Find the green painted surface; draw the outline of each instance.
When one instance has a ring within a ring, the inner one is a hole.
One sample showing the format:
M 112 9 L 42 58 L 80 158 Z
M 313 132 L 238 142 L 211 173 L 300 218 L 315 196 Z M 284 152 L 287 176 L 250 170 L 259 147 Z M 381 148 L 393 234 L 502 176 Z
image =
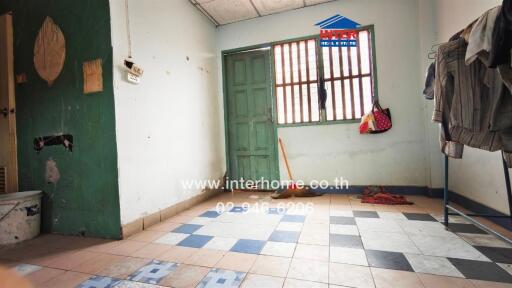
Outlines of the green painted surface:
M 228 124 L 228 136 L 229 174 L 231 179 L 258 180 L 262 179 L 271 180 L 278 180 L 278 164 L 276 150 L 276 133 L 272 118 L 272 87 L 270 53 L 266 50 L 233 54 L 226 56 L 226 73 Z
M 28 82 L 16 87 L 19 179 L 20 190 L 43 190 L 45 194 L 42 211 L 43 221 L 43 230 L 57 233 L 116 238 L 120 238 L 120 219 L 113 86 L 112 55 L 109 4 L 108 0 L 83 0 L 79 1 L 59 0 L 14 0 L 0 2 L 1 11 L 13 11 L 14 30 L 15 74 L 26 73 Z M 33 49 L 36 36 L 46 16 L 50 16 L 61 29 L 66 39 L 66 58 L 64 68 L 52 87 L 37 75 L 33 62 Z M 83 95 L 83 85 L 82 62 L 101 58 L 103 63 L 103 76 L 104 92 Z M 38 155 L 33 148 L 33 138 L 53 134 L 68 133 L 74 135 L 74 147 L 73 152 L 66 151 L 63 146 L 45 147 Z M 60 180 L 55 184 L 45 183 L 45 171 L 46 161 L 51 158 L 55 161 L 60 172 Z

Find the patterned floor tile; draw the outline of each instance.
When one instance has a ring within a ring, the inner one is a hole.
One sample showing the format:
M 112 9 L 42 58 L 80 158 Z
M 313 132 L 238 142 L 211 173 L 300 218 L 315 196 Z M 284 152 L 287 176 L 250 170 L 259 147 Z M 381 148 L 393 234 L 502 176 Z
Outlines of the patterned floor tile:
M 412 268 L 404 254 L 396 252 L 381 251 L 371 250 L 366 250 L 366 255 L 368 260 L 369 266 L 377 268 L 406 271 L 414 272 L 413 268 Z
M 331 224 L 330 227 L 330 234 L 334 234 L 349 235 L 359 236 L 359 231 L 357 226 L 355 225 L 345 225 Z
M 162 286 L 144 283 L 130 281 L 124 280 L 115 286 L 115 288 L 165 288 Z
M 270 288 L 280 288 L 282 287 L 284 282 L 284 278 L 269 276 L 253 274 L 248 274 L 242 283 L 241 287 L 244 288 L 263 288 L 261 287 Z
M 335 263 L 331 263 L 329 270 L 329 283 L 332 284 L 349 287 L 364 288 L 371 288 L 375 287 L 370 269 L 367 267 L 352 265 Z
M 255 240 L 245 239 L 241 239 L 236 242 L 236 244 L 231 248 L 230 252 L 234 252 L 253 254 L 259 254 L 265 245 L 266 241 Z
M 490 247 L 476 246 L 474 247 L 488 258 L 495 262 L 500 263 L 512 264 L 512 249 L 508 248 Z
M 332 247 L 336 247 L 355 248 L 363 248 L 363 244 L 360 236 L 347 235 L 331 234 L 329 239 L 331 248 Z
M 356 225 L 356 223 L 355 218 L 351 217 L 337 216 L 330 216 L 330 224 L 345 225 Z
M 194 248 L 201 248 L 205 246 L 213 237 L 212 236 L 198 235 L 192 234 L 187 237 L 177 244 L 177 246 L 189 247 Z
M 278 242 L 295 243 L 299 240 L 300 232 L 292 231 L 281 231 L 275 230 L 271 235 L 269 239 L 269 241 Z
M 176 270 L 178 266 L 176 263 L 153 260 L 145 266 L 141 268 L 128 277 L 128 280 L 145 283 L 152 284 L 157 284 L 165 277 L 170 273 Z
M 157 243 L 172 245 L 175 245 L 183 240 L 189 236 L 189 234 L 178 233 L 174 233 L 172 232 L 163 236 L 155 241 Z
M 207 211 L 199 215 L 199 217 L 214 218 L 216 218 L 221 214 L 216 211 Z
M 486 232 L 476 226 L 472 224 L 471 224 L 450 223 L 449 222 L 448 228 L 449 226 L 449 230 L 455 233 L 462 233 L 481 234 L 487 234 Z
M 248 212 L 248 208 L 246 207 L 244 207 L 236 206 L 232 208 L 229 212 L 230 213 L 244 213 Z
M 203 248 L 218 250 L 224 251 L 228 251 L 235 245 L 238 240 L 239 239 L 233 238 L 219 237 L 215 237 L 209 241 Z
M 80 284 L 75 288 L 112 288 L 114 287 L 122 281 L 119 279 L 114 278 L 97 276 L 93 276 Z
M 285 208 L 281 208 L 271 207 L 272 208 L 268 208 L 266 212 L 267 214 L 276 215 L 284 215 L 286 213 L 286 209 Z
M 304 244 L 315 245 L 329 245 L 329 237 L 330 237 L 329 233 L 308 232 L 301 232 L 298 243 Z
M 409 220 L 424 221 L 426 221 L 437 222 L 437 221 L 434 217 L 429 214 L 421 213 L 409 213 L 403 212 L 404 216 Z
M 408 260 L 415 272 L 422 273 L 438 275 L 444 276 L 459 277 L 463 278 L 464 277 L 451 263 L 447 258 L 441 257 L 430 256 L 414 254 L 405 254 L 405 256 Z
M 461 259 L 449 258 L 449 260 L 466 278 L 479 280 L 499 282 L 508 283 L 512 283 L 512 275 L 505 271 L 505 270 L 495 263 L 489 262 L 478 261 Z
M 192 224 L 184 224 L 180 226 L 171 231 L 174 233 L 191 234 L 192 234 L 204 226 L 200 225 Z
M 359 218 L 379 218 L 379 216 L 377 212 L 375 211 L 361 211 L 355 210 L 353 211 L 354 217 Z
M 247 273 L 218 269 L 212 269 L 202 281 L 198 284 L 197 288 L 215 288 L 220 287 L 218 288 L 233 287 L 239 287 L 246 274 Z
M 347 248 L 339 247 L 330 247 L 330 262 L 355 265 L 368 266 L 367 258 L 364 249 Z
M 164 278 L 160 283 L 160 285 L 167 286 L 175 288 L 187 288 L 194 287 L 207 275 L 211 268 L 196 266 L 192 266 L 183 264 L 178 266 L 176 270 Z
M 214 218 L 202 217 L 196 217 L 192 219 L 186 224 L 202 225 L 200 226 L 202 226 L 206 225 L 214 220 Z
M 295 243 L 291 243 L 277 242 L 268 241 L 265 245 L 260 253 L 260 254 L 265 255 L 277 256 L 286 257 L 292 257 L 295 249 L 296 245 Z
M 306 217 L 303 215 L 284 215 L 281 220 L 283 222 L 297 222 L 302 223 L 304 222 Z

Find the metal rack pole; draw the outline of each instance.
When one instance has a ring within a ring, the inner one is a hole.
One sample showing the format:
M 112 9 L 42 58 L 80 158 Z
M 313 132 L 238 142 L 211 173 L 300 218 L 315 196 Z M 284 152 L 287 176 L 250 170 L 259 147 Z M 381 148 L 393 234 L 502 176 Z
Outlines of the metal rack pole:
M 503 167 L 504 171 L 505 181 L 507 193 L 510 215 L 506 216 L 500 215 L 493 215 L 473 213 L 465 213 L 449 205 L 449 191 L 448 186 L 449 174 L 448 169 L 449 167 L 448 156 L 445 155 L 445 161 L 444 165 L 445 171 L 444 178 L 444 224 L 448 230 L 449 228 L 449 215 L 459 215 L 470 222 L 477 226 L 483 230 L 495 236 L 501 240 L 509 244 L 512 244 L 512 240 L 474 219 L 471 217 L 494 218 L 506 218 L 510 219 L 512 225 L 512 193 L 510 177 L 506 161 L 502 154 Z

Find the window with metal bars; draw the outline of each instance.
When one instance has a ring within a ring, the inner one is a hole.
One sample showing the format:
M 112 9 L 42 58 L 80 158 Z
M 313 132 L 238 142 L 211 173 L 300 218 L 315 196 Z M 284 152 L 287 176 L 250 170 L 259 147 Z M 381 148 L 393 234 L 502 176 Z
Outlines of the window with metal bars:
M 357 34 L 358 45 L 354 47 L 318 47 L 318 38 L 306 39 L 277 44 L 273 46 L 275 70 L 275 91 L 277 106 L 278 124 L 290 124 L 350 120 L 359 119 L 371 109 L 374 92 L 373 85 L 374 81 L 372 47 L 372 37 L 370 29 L 360 29 Z M 319 85 L 323 82 L 326 93 L 325 111 L 322 111 L 319 101 Z

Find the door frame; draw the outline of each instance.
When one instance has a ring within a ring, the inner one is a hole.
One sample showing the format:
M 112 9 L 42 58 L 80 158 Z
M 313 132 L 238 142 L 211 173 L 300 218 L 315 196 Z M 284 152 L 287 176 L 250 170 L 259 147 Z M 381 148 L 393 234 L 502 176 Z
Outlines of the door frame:
M 5 57 L 6 62 L 5 69 L 7 71 L 5 91 L 0 91 L 0 93 L 5 92 L 7 93 L 8 114 L 5 118 L 8 122 L 8 128 L 9 156 L 8 154 L 9 159 L 6 168 L 6 177 L 7 182 L 5 187 L 7 193 L 19 192 L 18 165 L 17 138 L 16 115 L 15 82 L 14 59 L 14 26 L 12 12 L 8 12 L 0 15 L 0 16 L 5 17 L 5 27 L 0 27 L 0 29 L 5 29 L 6 35 L 6 39 L 0 39 L 1 44 L 6 44 L 5 50 L 4 52 L 8 55 L 0 55 L 1 60 Z M 0 83 L 4 81 L 4 79 L 0 79 Z M 10 112 L 12 108 L 15 112 Z M 3 46 L 0 51 L 4 49 Z M 0 117 L 4 117 L 1 114 Z
M 225 153 L 226 163 L 226 175 L 229 180 L 234 180 L 230 178 L 232 174 L 230 162 L 229 127 L 228 93 L 227 92 L 226 57 L 233 54 L 245 53 L 269 48 L 270 78 L 271 108 L 272 127 L 274 134 L 274 148 L 272 152 L 272 156 L 276 166 L 275 172 L 276 170 L 275 180 L 280 181 L 280 167 L 278 145 L 277 112 L 277 100 L 275 96 L 274 76 L 275 70 L 273 58 L 274 56 L 272 46 L 268 44 L 261 44 L 248 47 L 226 50 L 221 50 L 222 72 L 224 119 Z

